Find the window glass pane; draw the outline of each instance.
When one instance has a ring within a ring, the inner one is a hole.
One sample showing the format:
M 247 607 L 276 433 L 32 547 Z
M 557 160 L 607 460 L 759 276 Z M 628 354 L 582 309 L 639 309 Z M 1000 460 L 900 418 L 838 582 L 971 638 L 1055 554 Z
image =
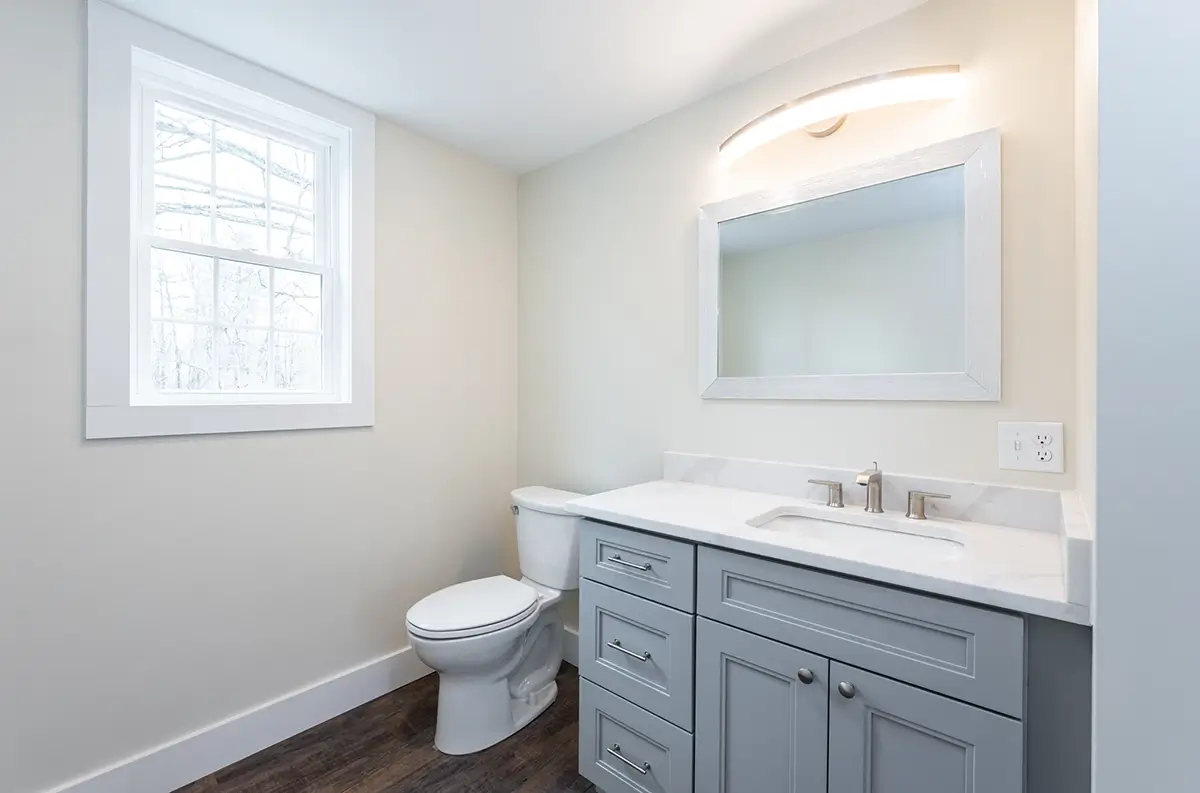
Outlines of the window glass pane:
M 314 191 L 319 146 L 295 146 L 274 140 L 269 130 L 264 134 L 216 119 L 222 113 L 175 108 L 155 101 L 153 151 L 143 153 L 153 159 L 153 176 L 154 235 L 229 250 L 222 254 L 203 256 L 151 247 L 149 259 L 150 368 L 154 386 L 163 391 L 246 391 L 321 392 L 324 387 L 323 334 L 323 291 L 329 286 L 321 274 L 239 262 L 241 250 L 298 262 L 327 264 L 315 251 L 316 206 L 324 209 Z M 179 104 L 191 106 L 191 101 L 180 98 Z
M 151 322 L 151 353 L 152 375 L 155 386 L 163 391 L 200 390 L 210 386 L 210 377 L 213 367 L 213 339 L 211 326 L 168 322 Z
M 154 192 L 155 208 L 155 233 L 165 237 L 211 245 L 211 193 L 207 187 L 194 185 L 168 176 L 156 175 Z
M 222 390 L 267 390 L 269 371 L 269 332 L 232 328 L 220 328 L 219 336 L 218 388 Z
M 219 319 L 224 322 L 265 327 L 270 324 L 270 268 L 249 264 L 221 260 L 219 266 L 219 299 L 218 313 Z
M 266 197 L 267 138 L 218 123 L 216 127 L 216 185 L 219 190 L 232 190 L 258 197 Z
M 211 124 L 208 120 L 187 112 L 159 103 L 155 103 L 155 136 L 154 165 L 156 173 L 176 175 L 207 184 L 211 182 L 212 163 L 210 150 Z
M 266 211 L 265 200 L 218 193 L 216 197 L 217 212 L 216 235 L 216 245 L 239 250 L 246 250 L 263 254 L 267 254 Z
M 151 249 L 150 299 L 152 316 L 179 319 L 205 320 L 212 318 L 213 300 L 213 260 L 209 258 L 156 249 Z
M 271 252 L 274 256 L 308 262 L 313 262 L 313 228 L 311 213 L 303 211 L 293 212 L 273 204 L 272 211 Z
M 313 200 L 314 162 L 314 153 L 272 141 L 271 146 L 272 169 L 271 178 L 271 200 L 311 209 Z
M 274 278 L 274 327 L 286 329 L 317 330 L 321 328 L 321 301 L 322 280 L 320 275 L 286 270 L 276 268 Z
M 320 391 L 323 386 L 321 336 L 317 334 L 280 333 L 275 333 L 275 385 L 277 389 L 289 391 Z

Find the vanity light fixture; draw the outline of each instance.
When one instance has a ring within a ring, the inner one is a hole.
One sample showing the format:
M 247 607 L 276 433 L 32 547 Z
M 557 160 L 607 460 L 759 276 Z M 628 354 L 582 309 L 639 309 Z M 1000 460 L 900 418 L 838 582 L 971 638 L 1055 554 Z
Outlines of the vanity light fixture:
M 774 108 L 743 126 L 721 144 L 719 151 L 722 164 L 727 164 L 756 148 L 789 132 L 803 128 L 816 137 L 825 137 L 837 131 L 850 113 L 909 102 L 956 98 L 961 93 L 962 79 L 958 65 L 941 65 L 905 69 L 868 76 L 819 90 Z

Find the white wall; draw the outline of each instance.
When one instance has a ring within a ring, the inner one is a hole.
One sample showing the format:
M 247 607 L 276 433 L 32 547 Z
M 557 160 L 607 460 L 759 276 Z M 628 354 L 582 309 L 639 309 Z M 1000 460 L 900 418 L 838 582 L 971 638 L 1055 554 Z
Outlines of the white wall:
M 1075 414 L 1074 217 L 1073 204 L 1073 0 L 933 0 L 909 13 L 654 121 L 521 179 L 520 479 L 593 492 L 658 477 L 664 448 L 860 468 L 877 459 L 884 470 L 1062 488 L 1075 483 L 1071 458 L 1066 476 L 1000 471 L 996 461 L 996 421 L 1010 419 L 1061 420 L 1071 434 Z M 998 404 L 701 401 L 696 391 L 696 211 L 702 204 L 812 176 L 996 125 L 1003 131 L 1004 400 Z M 837 134 L 819 141 L 797 133 L 762 148 L 721 172 L 715 164 L 718 143 L 748 120 L 781 101 L 849 79 L 898 67 L 960 62 L 969 81 L 967 96 L 955 102 L 889 109 L 853 116 Z
M 1099 104 L 1097 482 L 1097 582 L 1094 687 L 1096 793 L 1189 791 L 1197 789 L 1196 747 L 1200 744 L 1200 691 L 1194 683 L 1200 663 L 1197 605 L 1200 601 L 1200 522 L 1193 500 L 1200 422 L 1197 406 L 1200 352 L 1200 269 L 1197 265 L 1197 192 L 1200 181 L 1200 110 L 1187 96 L 1200 81 L 1200 5 L 1165 0 L 1099 0 Z
M 961 215 L 926 218 L 829 236 L 816 237 L 784 247 L 722 256 L 720 287 L 720 375 L 743 376 L 963 371 L 965 367 L 965 284 L 963 219 Z
M 7 386 L 0 392 L 0 786 L 7 793 L 39 791 L 405 645 L 404 614 L 417 598 L 454 581 L 514 568 L 508 492 L 516 483 L 517 248 L 515 178 L 383 122 L 378 127 L 377 424 L 373 429 L 84 443 L 82 435 L 84 4 L 79 0 L 0 3 L 0 239 L 5 240 L 0 282 L 0 356 Z

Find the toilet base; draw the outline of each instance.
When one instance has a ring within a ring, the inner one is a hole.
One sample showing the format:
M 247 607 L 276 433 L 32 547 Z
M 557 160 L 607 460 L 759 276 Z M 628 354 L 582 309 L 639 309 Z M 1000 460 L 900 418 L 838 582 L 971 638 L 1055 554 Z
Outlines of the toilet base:
M 510 646 L 508 659 L 484 654 L 478 657 L 480 663 L 470 663 L 462 648 L 470 649 L 479 639 L 454 640 L 457 650 L 449 643 L 413 642 L 420 658 L 439 671 L 438 715 L 435 736 L 435 747 L 444 754 L 461 755 L 481 751 L 507 738 L 528 724 L 548 707 L 557 697 L 556 677 L 561 667 L 563 631 L 561 617 L 552 601 L 537 617 L 533 625 L 514 638 L 497 637 L 498 647 Z M 446 650 L 441 655 L 432 653 L 436 649 Z
M 527 699 L 513 702 L 513 710 L 514 732 L 521 729 L 532 721 L 552 704 L 556 700 L 558 689 L 556 681 L 551 681 L 548 685 L 531 695 Z
M 439 674 L 438 710 L 434 746 L 445 754 L 462 755 L 481 751 L 509 737 L 532 721 L 554 701 L 557 695 L 556 677 L 562 664 L 563 625 L 557 606 L 561 592 L 534 586 L 538 593 L 539 609 L 519 622 L 485 634 L 447 639 L 433 639 L 409 629 L 409 637 L 417 657 Z
M 439 681 L 438 712 L 434 744 L 438 750 L 448 755 L 463 755 L 478 752 L 504 740 L 529 724 L 555 701 L 558 692 L 557 683 L 553 680 L 537 691 L 520 698 L 511 698 L 507 679 L 485 684 L 468 680 L 449 680 L 443 675 Z

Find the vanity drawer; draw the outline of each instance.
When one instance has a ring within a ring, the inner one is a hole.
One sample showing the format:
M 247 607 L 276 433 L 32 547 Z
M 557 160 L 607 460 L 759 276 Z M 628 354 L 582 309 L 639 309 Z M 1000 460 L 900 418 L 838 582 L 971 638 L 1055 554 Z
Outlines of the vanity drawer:
M 695 549 L 693 545 L 596 522 L 584 521 L 581 528 L 580 545 L 580 572 L 581 576 L 689 613 L 694 613 L 694 583 Z
M 691 730 L 693 723 L 693 653 L 694 617 L 676 610 L 585 579 L 580 590 L 579 654 L 581 675 L 686 730 Z
M 693 736 L 585 679 L 581 679 L 579 698 L 579 773 L 607 793 L 626 791 L 633 793 L 693 793 Z
M 911 593 L 776 562 L 710 548 L 701 548 L 698 560 L 697 613 L 838 660 L 1019 718 L 1023 711 L 1024 665 L 1024 620 L 1018 616 Z

